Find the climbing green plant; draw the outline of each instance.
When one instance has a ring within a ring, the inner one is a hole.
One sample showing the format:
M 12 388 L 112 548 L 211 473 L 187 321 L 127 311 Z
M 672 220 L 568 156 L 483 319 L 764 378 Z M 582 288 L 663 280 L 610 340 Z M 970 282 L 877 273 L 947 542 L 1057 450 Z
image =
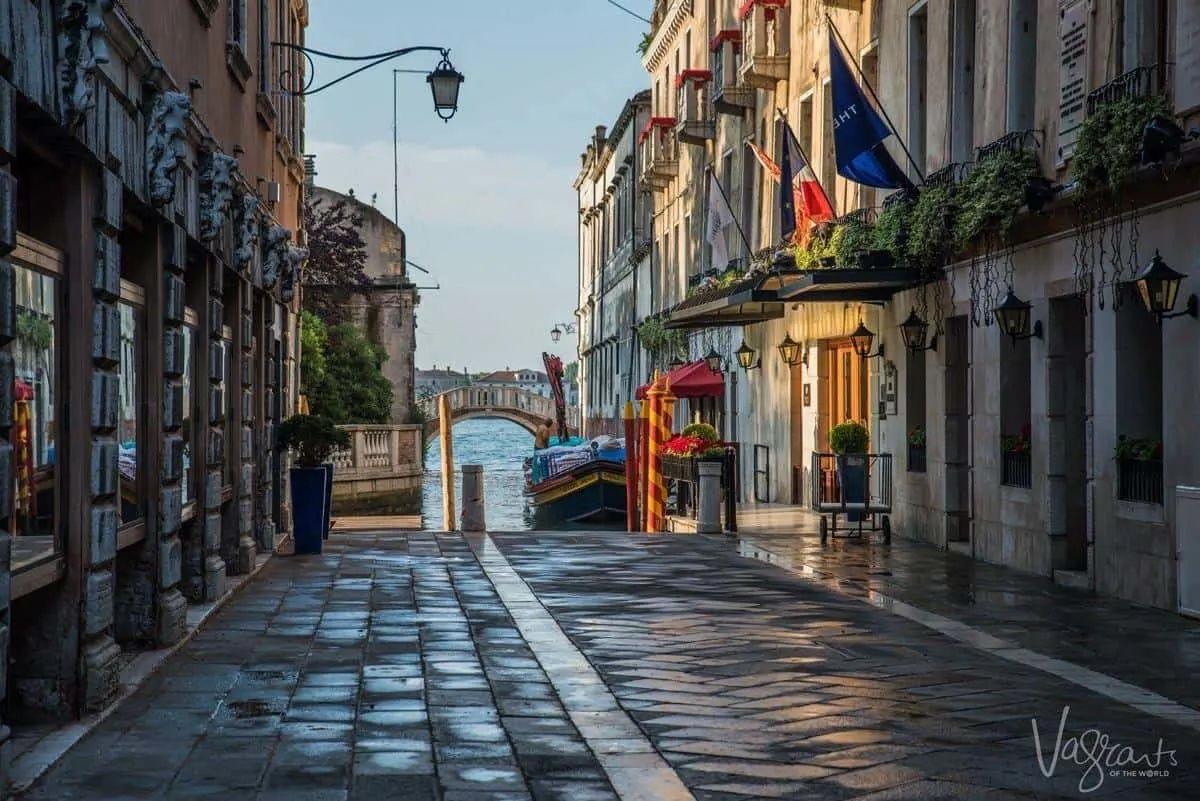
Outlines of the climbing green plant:
M 908 226 L 913 204 L 909 199 L 892 203 L 884 208 L 878 217 L 872 231 L 872 249 L 888 251 L 899 260 L 904 257 Z
M 686 343 L 686 337 L 683 331 L 666 328 L 660 318 L 650 318 L 643 323 L 638 330 L 638 338 L 644 348 L 655 356 L 674 355 L 681 352 Z
M 959 249 L 966 249 L 982 233 L 989 230 L 1005 235 L 1010 230 L 1018 212 L 1025 203 L 1025 193 L 1029 182 L 1041 174 L 1036 151 L 1021 148 L 1013 150 L 1004 150 L 977 164 L 967 178 L 959 187 L 954 198 L 957 211 L 954 226 L 955 243 Z
M 836 242 L 832 243 L 838 267 L 852 267 L 857 265 L 859 255 L 873 249 L 873 224 L 856 218 L 851 218 L 839 225 L 836 234 Z
M 922 265 L 932 265 L 940 263 L 953 239 L 954 202 L 951 189 L 943 186 L 924 187 L 913 206 L 909 219 L 907 254 L 916 263 Z
M 1101 106 L 1083 122 L 1071 158 L 1071 175 L 1083 193 L 1099 190 L 1118 191 L 1126 181 L 1139 161 L 1141 139 L 1146 125 L 1156 116 L 1171 117 L 1173 112 L 1169 101 L 1162 95 L 1123 98 Z
M 815 228 L 805 246 L 796 246 L 793 251 L 797 269 L 801 271 L 823 269 L 824 265 L 820 263 L 821 258 L 837 256 L 836 248 L 841 237 L 838 233 L 838 229 L 828 223 Z

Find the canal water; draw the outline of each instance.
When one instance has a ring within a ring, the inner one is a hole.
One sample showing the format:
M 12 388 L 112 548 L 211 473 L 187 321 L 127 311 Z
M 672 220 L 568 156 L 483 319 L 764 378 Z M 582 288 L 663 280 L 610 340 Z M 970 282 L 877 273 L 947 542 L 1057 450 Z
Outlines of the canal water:
M 534 528 L 534 518 L 524 498 L 523 460 L 532 454 L 534 436 L 513 422 L 494 419 L 471 419 L 456 423 L 451 430 L 455 469 L 458 474 L 456 485 L 456 527 L 461 524 L 461 467 L 465 464 L 480 464 L 484 471 L 486 523 L 490 531 L 524 531 Z M 442 506 L 441 453 L 440 441 L 436 437 L 427 445 L 423 495 L 423 528 L 427 530 L 444 530 Z

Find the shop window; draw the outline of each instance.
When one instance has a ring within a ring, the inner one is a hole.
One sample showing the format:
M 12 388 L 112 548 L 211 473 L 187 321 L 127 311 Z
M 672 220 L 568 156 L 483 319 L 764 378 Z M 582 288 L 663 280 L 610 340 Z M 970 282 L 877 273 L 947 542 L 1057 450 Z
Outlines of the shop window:
M 122 526 L 131 526 L 145 520 L 145 476 L 138 471 L 139 446 L 144 442 L 141 414 L 141 393 L 143 386 L 139 378 L 144 358 L 144 295 L 142 289 L 126 281 L 122 281 L 119 311 L 118 417 L 119 474 L 121 522 Z
M 906 437 L 907 445 L 907 471 L 925 473 L 927 468 L 926 431 L 926 350 L 914 350 L 906 349 L 905 404 Z
M 185 519 L 194 516 L 195 508 L 193 504 L 197 497 L 198 486 L 194 467 L 195 463 L 196 443 L 193 409 L 196 395 L 194 391 L 198 317 L 192 309 L 185 309 L 185 324 L 182 329 L 184 353 L 184 366 L 181 378 L 183 407 L 182 412 L 183 465 L 182 482 L 182 497 Z
M 1031 365 L 1031 339 L 1025 339 L 1012 342 L 1004 338 L 1000 344 L 1001 467 L 1002 471 L 1001 483 L 1008 486 L 1028 488 L 1032 486 L 1031 434 L 1031 400 L 1030 387 Z
M 16 335 L 12 348 L 15 372 L 13 392 L 13 426 L 10 431 L 14 479 L 13 517 L 9 527 L 15 536 L 13 541 L 12 566 L 13 571 L 36 564 L 62 550 L 58 511 L 57 476 L 58 450 L 58 324 L 57 305 L 59 278 L 18 265 L 21 254 L 19 249 L 13 271 L 15 285 Z

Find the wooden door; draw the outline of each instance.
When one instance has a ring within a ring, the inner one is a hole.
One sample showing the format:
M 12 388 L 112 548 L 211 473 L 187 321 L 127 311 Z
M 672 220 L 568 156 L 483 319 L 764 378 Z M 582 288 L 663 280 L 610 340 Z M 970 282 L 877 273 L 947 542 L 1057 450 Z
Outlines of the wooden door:
M 830 427 L 852 420 L 868 424 L 868 394 L 866 362 L 856 354 L 849 340 L 832 342 L 828 351 L 831 362 L 828 370 L 830 390 Z

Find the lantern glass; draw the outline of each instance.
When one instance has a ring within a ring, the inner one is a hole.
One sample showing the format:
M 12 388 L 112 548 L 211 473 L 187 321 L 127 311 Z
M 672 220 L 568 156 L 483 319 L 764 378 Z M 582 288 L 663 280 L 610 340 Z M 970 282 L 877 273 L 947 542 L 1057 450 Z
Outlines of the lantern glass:
M 669 370 L 674 371 L 684 366 L 684 362 L 677 356 L 669 363 Z
M 920 350 L 925 347 L 928 330 L 928 324 L 922 320 L 913 309 L 907 319 L 899 326 L 905 346 L 911 350 Z
M 451 66 L 448 61 L 444 61 L 426 77 L 432 91 L 435 109 L 442 118 L 447 120 L 456 113 L 461 84 L 465 81 L 465 77 Z
M 713 347 L 704 358 L 705 363 L 710 370 L 715 373 L 721 371 L 721 362 L 722 360 L 720 354 L 715 351 Z
M 1147 311 L 1159 315 L 1170 314 L 1174 308 L 1182 280 L 1185 276 L 1169 267 L 1156 249 L 1155 254 L 1150 263 L 1136 279 L 1136 284 L 1143 303 Z
M 802 348 L 801 344 L 793 340 L 788 333 L 782 342 L 777 347 L 781 357 L 784 363 L 790 366 L 796 365 L 799 361 Z
M 995 319 L 1002 332 L 1007 336 L 1015 338 L 1023 336 L 1028 333 L 1032 304 L 1021 301 L 1010 287 L 1007 294 L 1000 305 L 993 310 Z
M 749 370 L 753 366 L 756 353 L 754 349 L 750 347 L 743 341 L 742 345 L 737 349 L 736 354 L 739 364 L 745 369 Z
M 563 332 L 557 325 L 551 330 L 550 335 L 552 341 L 557 343 L 561 338 Z
M 874 335 L 861 321 L 859 326 L 851 336 L 851 340 L 853 348 L 856 354 L 862 358 L 869 358 Z

